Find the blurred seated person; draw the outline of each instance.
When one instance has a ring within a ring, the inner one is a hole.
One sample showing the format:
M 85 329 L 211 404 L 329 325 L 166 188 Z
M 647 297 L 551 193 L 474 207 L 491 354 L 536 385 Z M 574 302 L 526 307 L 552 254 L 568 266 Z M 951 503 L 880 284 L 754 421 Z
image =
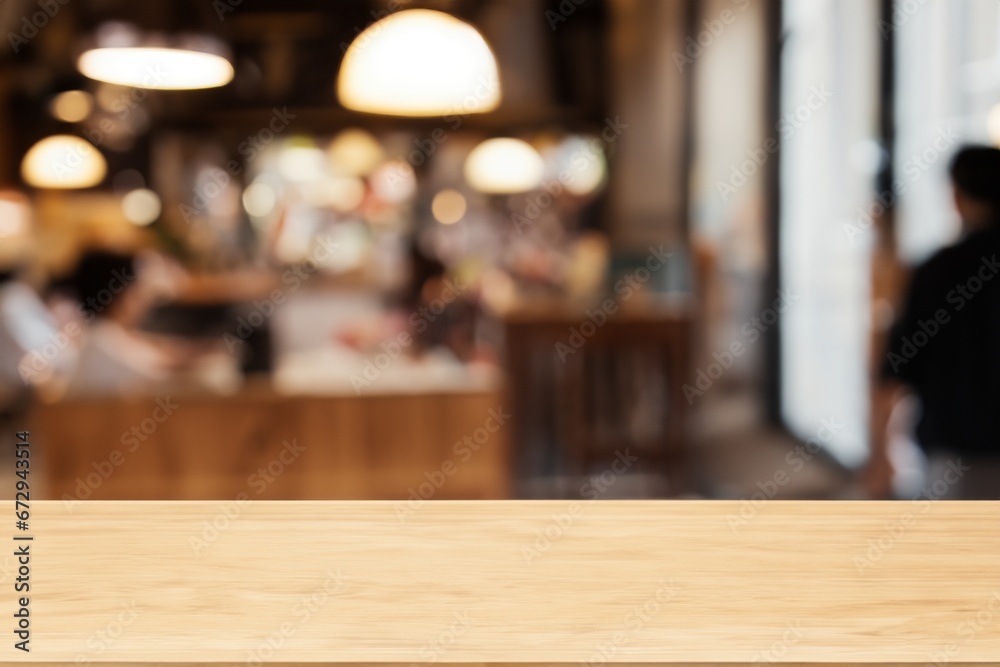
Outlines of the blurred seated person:
M 450 361 L 493 363 L 493 354 L 479 339 L 477 327 L 483 317 L 473 288 L 450 274 L 444 264 L 437 259 L 426 255 L 415 244 L 409 248 L 407 283 L 389 305 L 390 313 L 373 326 L 356 325 L 339 335 L 340 341 L 355 349 L 376 349 L 381 342 L 397 340 L 401 332 L 408 334 L 411 342 L 404 351 L 411 357 L 438 356 L 442 355 Z
M 447 349 L 461 361 L 471 361 L 476 353 L 475 325 L 477 318 L 477 308 L 463 288 L 454 278 L 449 278 L 447 270 L 443 263 L 437 259 L 426 255 L 415 244 L 410 247 L 410 273 L 408 285 L 401 298 L 399 305 L 405 315 L 418 352 L 438 347 Z
M 54 377 L 61 377 L 70 371 L 73 361 L 72 354 L 63 349 L 71 346 L 70 337 L 58 329 L 57 324 L 34 289 L 21 278 L 18 267 L 2 258 L 6 249 L 0 251 L 0 413 L 13 411 L 21 408 L 33 389 L 46 386 Z
M 889 336 L 873 407 L 873 449 L 866 480 L 873 496 L 886 496 L 891 490 L 893 470 L 889 455 L 887 425 L 894 407 L 909 393 L 915 395 L 922 409 L 916 429 L 917 441 L 929 459 L 929 470 L 922 495 L 931 499 L 1000 499 L 1000 269 L 1000 149 L 970 146 L 959 150 L 950 167 L 955 204 L 962 221 L 962 235 L 954 245 L 943 248 L 915 269 L 902 311 Z
M 142 330 L 141 326 L 158 297 L 160 288 L 144 264 L 134 254 L 105 250 L 92 250 L 84 254 L 71 274 L 54 288 L 75 300 L 74 316 L 84 330 L 75 369 L 68 381 L 65 393 L 71 396 L 151 394 L 177 389 L 183 372 L 190 369 L 203 358 L 207 350 L 195 345 L 151 334 Z

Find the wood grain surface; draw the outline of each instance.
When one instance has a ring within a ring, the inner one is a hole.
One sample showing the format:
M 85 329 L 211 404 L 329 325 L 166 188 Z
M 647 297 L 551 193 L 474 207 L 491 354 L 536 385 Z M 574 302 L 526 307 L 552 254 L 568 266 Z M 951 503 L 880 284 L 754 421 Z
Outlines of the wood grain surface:
M 766 502 L 755 509 L 745 503 L 714 501 L 581 501 L 541 502 L 428 502 L 415 508 L 394 502 L 149 502 L 33 503 L 31 526 L 31 653 L 15 650 L 12 617 L 14 610 L 13 503 L 0 503 L 1 514 L 9 518 L 0 570 L 3 590 L 1 665 L 269 665 L 457 663 L 599 665 L 606 663 L 711 666 L 751 664 L 812 665 L 1000 665 L 1000 502 Z
M 47 484 L 44 498 L 61 499 L 64 495 L 90 500 L 223 500 L 247 491 L 255 500 L 390 500 L 407 497 L 448 460 L 458 469 L 432 493 L 435 499 L 504 499 L 510 496 L 509 427 L 504 423 L 474 450 L 457 444 L 492 422 L 491 415 L 510 410 L 495 391 L 374 395 L 284 396 L 265 389 L 229 396 L 177 395 L 168 401 L 177 407 L 166 420 L 140 432 L 141 441 L 127 436 L 156 413 L 160 398 L 91 398 L 36 405 L 28 424 Z M 275 465 L 289 441 L 302 450 L 271 482 L 257 488 L 258 470 Z M 111 467 L 113 472 L 94 478 L 95 466 Z M 106 463 L 117 456 L 122 463 L 113 467 Z M 87 478 L 97 479 L 98 485 L 83 485 Z

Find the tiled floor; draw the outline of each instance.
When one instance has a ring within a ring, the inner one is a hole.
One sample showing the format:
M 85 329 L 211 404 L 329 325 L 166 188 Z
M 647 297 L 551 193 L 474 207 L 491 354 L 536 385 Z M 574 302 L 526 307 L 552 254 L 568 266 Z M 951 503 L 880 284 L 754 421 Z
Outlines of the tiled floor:
M 810 458 L 798 440 L 779 429 L 765 425 L 758 405 L 753 396 L 745 393 L 714 394 L 694 419 L 693 447 L 704 495 L 710 498 L 746 499 L 759 492 L 770 498 L 797 499 L 827 499 L 856 497 L 858 492 L 853 475 L 831 459 L 820 454 Z

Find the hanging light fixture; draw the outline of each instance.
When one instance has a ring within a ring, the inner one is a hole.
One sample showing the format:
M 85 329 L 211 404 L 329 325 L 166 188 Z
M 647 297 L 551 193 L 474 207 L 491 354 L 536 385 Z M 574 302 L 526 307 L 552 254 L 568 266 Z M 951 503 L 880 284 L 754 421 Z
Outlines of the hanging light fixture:
M 199 35 L 179 35 L 175 36 L 155 35 L 144 36 L 132 26 L 119 23 L 105 24 L 98 31 L 94 48 L 88 49 L 78 57 L 77 66 L 80 72 L 89 78 L 113 84 L 138 88 L 172 90 L 202 89 L 223 86 L 233 79 L 234 72 L 224 45 L 216 39 Z
M 468 183 L 478 191 L 491 194 L 511 194 L 532 190 L 540 184 L 544 171 L 544 163 L 538 152 L 529 144 L 521 140 L 510 138 L 494 138 L 482 142 L 469 153 L 464 164 L 464 174 Z
M 22 160 L 21 172 L 25 182 L 35 187 L 53 189 L 75 189 L 93 187 L 103 180 L 108 167 L 103 156 L 93 145 L 81 138 L 71 135 L 54 135 L 43 139 L 29 149 Z
M 480 33 L 470 25 L 444 12 L 424 9 L 411 9 L 395 13 L 371 25 L 357 36 L 346 51 L 338 76 L 337 93 L 342 105 L 353 110 L 377 114 L 418 117 L 489 112 L 498 106 L 501 94 L 498 70 L 495 57 Z

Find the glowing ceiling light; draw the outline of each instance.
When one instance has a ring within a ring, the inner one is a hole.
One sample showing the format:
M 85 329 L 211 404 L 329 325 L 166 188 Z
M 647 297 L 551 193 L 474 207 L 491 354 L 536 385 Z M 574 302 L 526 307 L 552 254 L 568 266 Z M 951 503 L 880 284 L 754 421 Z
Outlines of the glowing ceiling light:
M 25 155 L 21 165 L 21 173 L 26 183 L 39 188 L 66 189 L 85 188 L 95 186 L 103 180 L 107 170 L 106 161 L 99 151 L 91 144 L 81 138 L 70 135 L 53 135 L 40 141 L 30 148 Z
M 509 194 L 532 190 L 540 184 L 544 171 L 544 164 L 538 152 L 529 144 L 521 140 L 510 138 L 496 138 L 484 141 L 474 148 L 466 159 L 464 167 L 465 178 L 472 186 L 481 192 L 495 194 Z
M 150 189 L 134 189 L 122 198 L 122 209 L 126 219 L 135 224 L 141 226 L 149 225 L 159 217 L 162 209 L 161 201 L 157 194 Z
M 479 113 L 493 110 L 499 105 L 501 94 L 498 70 L 494 55 L 480 33 L 470 25 L 446 13 L 424 9 L 411 9 L 395 13 L 371 25 L 357 36 L 346 52 L 337 78 L 337 94 L 342 106 L 359 111 L 378 114 L 405 116 L 433 116 L 451 113 Z
M 93 108 L 93 98 L 89 93 L 78 90 L 70 90 L 57 95 L 50 101 L 50 112 L 56 119 L 66 122 L 74 123 L 86 119 L 90 114 Z
M 443 224 L 454 224 L 463 218 L 466 212 L 467 208 L 466 200 L 460 192 L 452 189 L 445 189 L 437 193 L 432 200 L 432 213 L 437 221 Z
M 133 27 L 125 24 L 115 23 L 102 26 L 98 32 L 96 46 L 80 55 L 77 61 L 78 70 L 89 78 L 118 85 L 139 88 L 176 90 L 213 88 L 225 85 L 233 78 L 234 70 L 226 55 L 226 49 L 219 41 L 205 36 L 183 35 L 168 37 L 161 35 L 144 36 Z
M 140 88 L 172 90 L 203 89 L 223 86 L 233 79 L 234 71 L 232 65 L 224 58 L 214 54 L 180 49 L 147 47 L 95 48 L 82 54 L 78 60 L 78 70 L 89 78 L 118 85 Z

